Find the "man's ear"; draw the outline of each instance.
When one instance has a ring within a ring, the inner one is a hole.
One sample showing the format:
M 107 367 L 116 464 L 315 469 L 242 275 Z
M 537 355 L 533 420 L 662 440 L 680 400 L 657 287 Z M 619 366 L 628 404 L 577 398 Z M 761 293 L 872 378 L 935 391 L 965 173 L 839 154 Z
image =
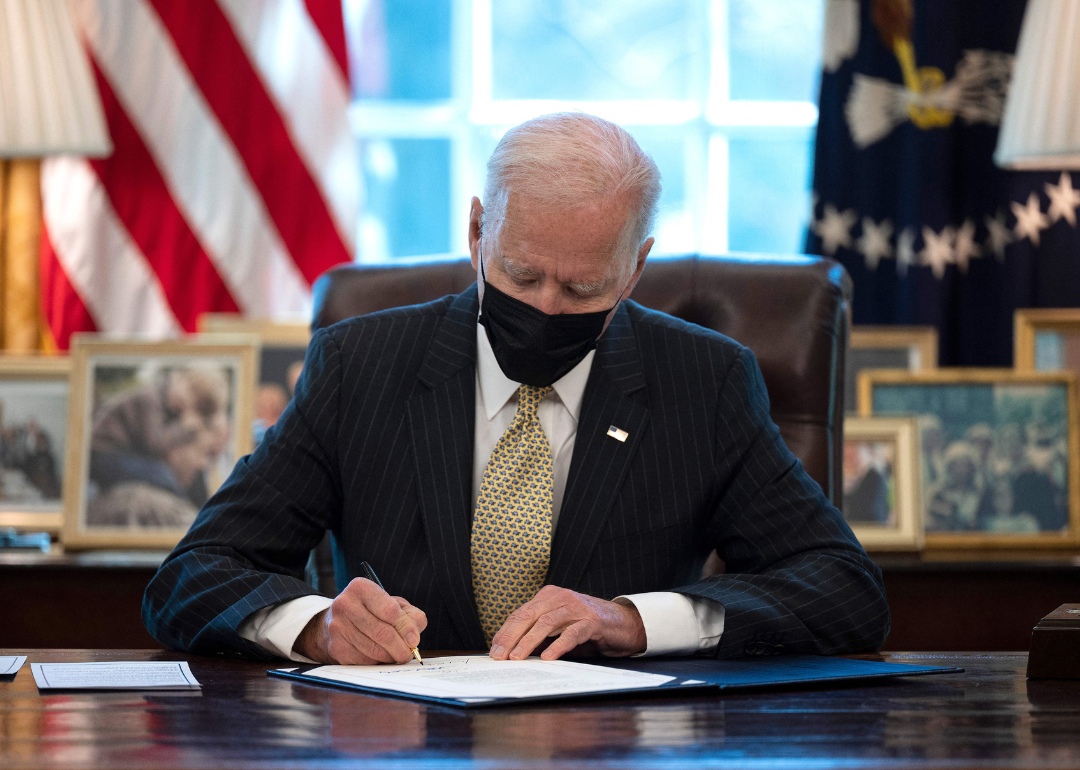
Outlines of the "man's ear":
M 473 197 L 471 202 L 469 228 L 469 242 L 472 265 L 475 271 L 479 269 L 480 248 L 482 232 L 482 221 L 483 207 L 478 197 Z
M 616 312 L 620 303 L 629 297 L 637 283 L 644 268 L 647 256 L 651 249 L 655 239 L 651 237 L 646 240 L 638 251 L 636 267 L 627 286 L 618 301 L 608 314 L 605 320 L 603 330 L 606 331 Z
M 649 237 L 642 245 L 638 251 L 636 268 L 626 289 L 619 301 L 627 299 L 633 290 L 640 277 L 645 266 L 647 257 L 654 243 L 654 237 Z

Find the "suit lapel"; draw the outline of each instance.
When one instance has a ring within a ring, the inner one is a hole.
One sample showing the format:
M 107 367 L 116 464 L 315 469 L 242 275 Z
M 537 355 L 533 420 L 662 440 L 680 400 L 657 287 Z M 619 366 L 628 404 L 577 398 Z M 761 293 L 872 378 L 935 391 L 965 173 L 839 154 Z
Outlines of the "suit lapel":
M 599 343 L 596 357 L 584 395 L 573 455 L 563 502 L 555 534 L 547 579 L 547 583 L 573 589 L 579 582 L 589 559 L 599 539 L 614 499 L 645 431 L 649 417 L 648 408 L 630 396 L 645 387 L 645 380 L 628 312 L 624 304 L 618 311 Z M 628 433 L 624 442 L 606 434 L 612 426 Z
M 475 422 L 475 382 L 477 295 L 475 285 L 456 297 L 434 335 L 418 376 L 423 385 L 409 401 L 408 413 L 418 481 L 418 491 L 427 540 L 446 603 L 463 643 L 472 650 L 485 647 L 483 632 L 476 612 L 471 579 L 469 518 Z

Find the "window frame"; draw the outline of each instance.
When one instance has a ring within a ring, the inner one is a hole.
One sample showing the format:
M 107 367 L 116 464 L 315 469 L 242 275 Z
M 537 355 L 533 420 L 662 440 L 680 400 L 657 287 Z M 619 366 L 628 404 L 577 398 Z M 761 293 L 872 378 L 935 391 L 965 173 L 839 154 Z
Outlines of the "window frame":
M 383 258 L 358 251 L 357 261 L 365 263 L 391 263 L 428 258 L 454 258 L 467 253 L 469 207 L 473 196 L 482 196 L 484 171 L 472 163 L 474 144 L 484 131 L 496 138 L 509 127 L 540 114 L 565 110 L 582 110 L 619 123 L 632 132 L 637 127 L 683 127 L 685 199 L 692 226 L 692 252 L 726 253 L 729 242 L 729 141 L 763 133 L 773 138 L 803 138 L 817 128 L 818 105 L 805 101 L 731 100 L 729 87 L 728 0 L 688 0 L 692 12 L 700 17 L 690 26 L 697 39 L 690 42 L 692 51 L 699 51 L 690 62 L 688 99 L 583 101 L 492 99 L 492 0 L 451 0 L 451 96 L 447 100 L 416 102 L 391 99 L 353 98 L 348 117 L 356 140 L 433 138 L 450 140 L 450 254 Z

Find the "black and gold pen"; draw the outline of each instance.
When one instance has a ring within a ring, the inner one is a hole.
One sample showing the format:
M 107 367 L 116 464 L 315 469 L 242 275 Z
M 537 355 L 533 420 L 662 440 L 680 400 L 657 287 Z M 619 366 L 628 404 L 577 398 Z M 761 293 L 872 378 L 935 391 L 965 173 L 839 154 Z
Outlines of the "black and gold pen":
M 371 566 L 366 561 L 362 561 L 360 566 L 365 578 L 378 585 L 381 589 L 386 590 Z M 423 666 L 423 661 L 417 648 L 413 647 L 411 651 L 416 660 Z

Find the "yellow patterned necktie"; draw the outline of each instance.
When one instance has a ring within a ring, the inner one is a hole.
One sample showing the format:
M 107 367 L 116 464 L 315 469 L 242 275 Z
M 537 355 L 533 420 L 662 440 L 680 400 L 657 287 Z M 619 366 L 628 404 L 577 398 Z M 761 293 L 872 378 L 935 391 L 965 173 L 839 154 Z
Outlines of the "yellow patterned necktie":
M 499 439 L 485 468 L 472 523 L 471 554 L 474 593 L 481 622 L 488 645 L 510 613 L 533 598 L 543 585 L 547 572 L 551 548 L 553 484 L 553 462 L 549 442 L 537 417 L 538 405 L 553 388 L 522 385 L 519 389 L 517 410 L 514 421 Z

